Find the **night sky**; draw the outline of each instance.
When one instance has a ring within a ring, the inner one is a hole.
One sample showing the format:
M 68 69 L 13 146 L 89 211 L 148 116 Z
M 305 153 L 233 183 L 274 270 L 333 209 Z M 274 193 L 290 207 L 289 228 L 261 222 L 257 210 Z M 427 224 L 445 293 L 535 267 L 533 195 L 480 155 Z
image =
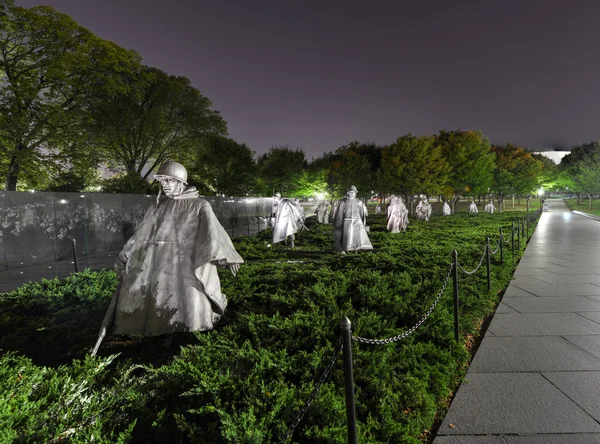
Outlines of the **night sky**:
M 409 132 L 416 136 L 436 134 L 440 129 L 480 129 L 494 144 L 519 143 L 534 151 L 563 150 L 599 138 L 600 106 L 600 0 L 416 0 L 412 1 L 344 0 L 16 0 L 17 5 L 27 7 L 46 4 L 68 15 L 97 35 L 142 54 L 143 63 L 190 79 L 227 121 L 230 136 L 260 154 L 277 145 L 303 148 L 309 160 L 355 140 L 386 144 Z

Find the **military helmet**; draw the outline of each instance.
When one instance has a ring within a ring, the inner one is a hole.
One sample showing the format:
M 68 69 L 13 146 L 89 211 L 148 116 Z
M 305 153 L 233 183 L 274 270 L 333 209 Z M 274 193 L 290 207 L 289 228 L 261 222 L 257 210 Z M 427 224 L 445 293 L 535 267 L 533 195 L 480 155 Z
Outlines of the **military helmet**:
M 347 190 L 347 192 L 353 191 L 357 193 L 358 192 L 357 188 L 353 185 L 351 185 Z
M 163 164 L 158 170 L 154 177 L 158 180 L 164 177 L 171 177 L 179 180 L 187 186 L 187 172 L 185 168 L 181 163 L 170 161 Z
M 281 197 L 281 193 L 277 192 L 274 194 L 274 197 Z

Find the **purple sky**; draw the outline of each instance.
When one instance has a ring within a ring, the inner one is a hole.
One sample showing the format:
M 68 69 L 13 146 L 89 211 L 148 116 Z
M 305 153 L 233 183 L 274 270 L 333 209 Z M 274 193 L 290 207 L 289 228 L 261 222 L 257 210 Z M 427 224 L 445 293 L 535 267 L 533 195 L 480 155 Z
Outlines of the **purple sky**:
M 434 134 L 441 129 L 481 129 L 495 144 L 520 143 L 535 151 L 562 149 L 597 139 L 600 119 L 600 25 L 600 1 L 594 0 L 393 0 L 63 0 L 16 0 L 17 6 L 49 5 L 70 16 L 97 35 L 142 54 L 143 63 L 189 79 L 213 104 L 227 122 L 230 136 L 260 154 L 276 144 L 302 148 L 310 159 L 355 140 L 386 144 L 409 132 L 417 136 Z

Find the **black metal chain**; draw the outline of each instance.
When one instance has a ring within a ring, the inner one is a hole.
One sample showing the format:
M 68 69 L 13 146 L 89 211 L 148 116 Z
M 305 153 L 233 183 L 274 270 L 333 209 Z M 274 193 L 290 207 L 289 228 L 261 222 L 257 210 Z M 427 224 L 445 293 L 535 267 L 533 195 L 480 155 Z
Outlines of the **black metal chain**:
M 380 345 L 395 342 L 403 339 L 411 334 L 419 328 L 431 314 L 444 293 L 454 267 L 454 263 L 451 263 L 449 271 L 440 290 L 437 295 L 434 301 L 424 316 L 415 325 L 405 332 L 396 336 L 385 339 L 371 339 L 354 336 L 352 336 L 352 340 L 362 343 Z
M 304 406 L 296 418 L 292 426 L 288 430 L 286 434 L 279 442 L 279 444 L 284 444 L 288 442 L 296 428 L 300 422 L 310 406 L 316 397 L 325 381 L 329 375 L 341 351 L 343 346 L 341 338 L 328 365 L 313 390 Z

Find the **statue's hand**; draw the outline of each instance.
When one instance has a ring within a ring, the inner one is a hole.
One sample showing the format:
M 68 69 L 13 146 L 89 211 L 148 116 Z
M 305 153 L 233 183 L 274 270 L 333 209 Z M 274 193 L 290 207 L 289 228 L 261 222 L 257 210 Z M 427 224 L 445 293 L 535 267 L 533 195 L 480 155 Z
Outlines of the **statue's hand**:
M 229 267 L 230 270 L 235 277 L 238 271 L 239 271 L 240 265 L 241 264 L 236 263 L 234 264 L 230 264 Z

